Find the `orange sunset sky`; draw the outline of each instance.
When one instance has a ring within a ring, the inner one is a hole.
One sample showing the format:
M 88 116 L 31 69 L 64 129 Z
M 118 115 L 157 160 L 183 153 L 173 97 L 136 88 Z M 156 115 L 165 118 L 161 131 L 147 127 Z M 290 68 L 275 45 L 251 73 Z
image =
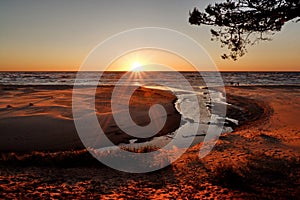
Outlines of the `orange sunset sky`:
M 94 47 L 112 35 L 116 34 L 129 29 L 141 27 L 160 27 L 172 29 L 184 33 L 202 45 L 221 71 L 300 71 L 300 65 L 300 24 L 291 22 L 285 25 L 282 31 L 273 36 L 273 41 L 261 43 L 248 49 L 248 54 L 235 62 L 230 60 L 222 60 L 219 56 L 227 50 L 221 49 L 219 43 L 210 41 L 210 28 L 203 26 L 192 26 L 188 23 L 189 11 L 196 7 L 203 10 L 208 4 L 216 1 L 173 0 L 153 1 L 127 0 L 101 1 L 59 0 L 45 1 L 29 0 L 19 1 L 0 1 L 0 71 L 76 71 L 89 53 Z M 129 70 L 135 63 L 146 64 L 151 59 L 173 66 L 178 70 L 194 70 L 185 60 L 165 52 L 141 51 L 128 54 L 113 63 L 110 70 Z

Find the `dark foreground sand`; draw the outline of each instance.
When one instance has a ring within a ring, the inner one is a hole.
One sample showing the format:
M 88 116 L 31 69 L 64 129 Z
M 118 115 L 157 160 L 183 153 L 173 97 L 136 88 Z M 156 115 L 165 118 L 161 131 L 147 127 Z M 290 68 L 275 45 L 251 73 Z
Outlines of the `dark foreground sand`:
M 228 100 L 239 107 L 229 107 L 229 115 L 236 118 L 239 114 L 242 119 L 242 125 L 236 127 L 235 132 L 222 135 L 211 153 L 203 159 L 199 159 L 198 155 L 201 144 L 192 147 L 178 160 L 170 166 L 161 170 L 146 174 L 128 174 L 113 170 L 94 161 L 86 151 L 66 152 L 48 154 L 44 153 L 35 153 L 27 157 L 21 154 L 13 153 L 3 153 L 0 168 L 0 198 L 53 198 L 84 199 L 88 198 L 107 199 L 230 199 L 298 199 L 300 195 L 300 127 L 299 119 L 300 113 L 300 87 L 288 86 L 274 86 L 270 87 L 227 87 Z

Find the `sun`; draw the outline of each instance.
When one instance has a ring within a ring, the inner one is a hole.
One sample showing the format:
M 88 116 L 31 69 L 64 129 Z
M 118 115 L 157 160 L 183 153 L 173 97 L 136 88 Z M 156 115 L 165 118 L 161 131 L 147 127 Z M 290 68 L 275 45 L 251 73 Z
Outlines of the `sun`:
M 135 72 L 139 72 L 143 71 L 143 68 L 141 63 L 137 62 L 133 62 L 130 67 L 131 67 L 130 70 L 131 71 Z

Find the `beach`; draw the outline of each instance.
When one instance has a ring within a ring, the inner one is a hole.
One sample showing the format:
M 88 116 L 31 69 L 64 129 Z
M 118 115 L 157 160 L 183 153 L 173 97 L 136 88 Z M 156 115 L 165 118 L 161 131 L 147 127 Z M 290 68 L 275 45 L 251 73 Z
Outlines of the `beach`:
M 175 0 L 153 1 L 106 1 L 102 0 L 92 1 L 40 1 L 25 0 L 21 1 L 0 1 L 0 199 L 43 199 L 164 200 L 224 200 L 228 199 L 255 200 L 300 200 L 300 25 L 300 0 L 278 1 L 237 0 L 193 1 Z
M 71 104 L 72 89 L 68 86 L 55 87 L 43 86 L 2 86 L 1 90 L 0 121 L 1 134 L 0 139 L 0 149 L 2 157 L 0 168 L 0 198 L 94 198 L 111 199 L 115 198 L 134 199 L 148 198 L 167 199 L 229 199 L 233 198 L 252 199 L 275 199 L 279 197 L 283 199 L 296 199 L 300 194 L 300 126 L 298 118 L 300 114 L 300 86 L 252 86 L 226 87 L 226 95 L 228 104 L 227 117 L 239 120 L 239 125 L 233 125 L 234 132 L 222 134 L 212 152 L 202 159 L 198 157 L 202 142 L 190 148 L 183 156 L 171 165 L 161 170 L 145 174 L 128 174 L 111 169 L 95 161 L 83 147 L 79 139 L 72 121 Z M 172 92 L 145 88 L 139 88 L 131 100 L 131 107 L 133 119 L 141 125 L 149 123 L 147 116 L 149 106 L 158 103 L 163 104 L 168 114 L 166 125 L 158 135 L 164 135 L 178 129 L 180 121 L 180 115 L 174 107 L 176 97 Z M 106 134 L 115 144 L 128 143 L 133 138 L 117 130 L 113 120 L 98 121 L 107 127 Z M 99 88 L 99 99 L 95 109 L 103 116 L 110 116 L 109 99 L 112 88 L 107 86 Z

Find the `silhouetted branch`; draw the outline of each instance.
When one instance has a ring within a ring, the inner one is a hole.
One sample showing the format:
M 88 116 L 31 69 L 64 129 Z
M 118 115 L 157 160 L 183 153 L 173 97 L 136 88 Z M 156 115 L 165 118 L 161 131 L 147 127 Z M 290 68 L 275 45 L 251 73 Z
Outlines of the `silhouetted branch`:
M 211 30 L 212 40 L 221 41 L 221 47 L 227 47 L 230 53 L 220 56 L 225 59 L 230 58 L 234 60 L 244 55 L 247 51 L 246 47 L 249 45 L 253 45 L 261 41 L 267 41 L 271 40 L 270 36 L 281 30 L 284 24 L 289 21 L 295 19 L 298 23 L 300 15 L 300 0 L 226 0 L 226 1 L 212 5 L 211 4 L 206 7 L 204 12 L 200 12 L 196 7 L 190 14 L 189 22 L 194 25 L 207 25 L 215 27 L 215 28 Z

